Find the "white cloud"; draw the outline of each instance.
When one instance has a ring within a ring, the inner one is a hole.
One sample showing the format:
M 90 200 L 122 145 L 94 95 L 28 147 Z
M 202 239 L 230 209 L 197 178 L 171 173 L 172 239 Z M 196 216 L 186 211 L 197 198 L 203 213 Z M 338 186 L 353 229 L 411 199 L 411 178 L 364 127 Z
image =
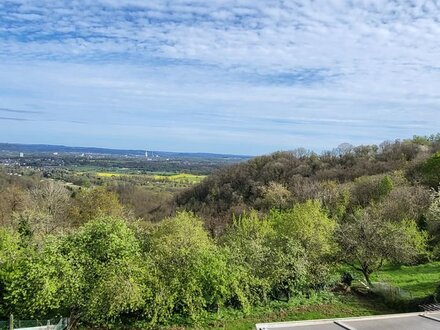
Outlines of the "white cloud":
M 228 137 L 240 130 L 256 143 L 266 144 L 260 152 L 299 146 L 301 142 L 318 149 L 342 142 L 344 136 L 353 143 L 376 142 L 381 139 L 434 132 L 440 123 L 439 66 L 440 42 L 440 9 L 437 1 L 394 1 L 376 0 L 348 1 L 214 0 L 210 1 L 108 0 L 56 1 L 6 0 L 0 6 L 0 70 L 5 73 L 0 79 L 3 107 L 19 108 L 31 103 L 44 106 L 59 121 L 84 121 L 90 124 L 99 117 L 103 125 L 119 122 L 129 126 L 147 124 L 148 119 L 163 130 L 177 124 L 173 118 L 178 118 L 182 128 L 175 131 L 176 136 L 184 136 L 184 128 L 203 132 L 207 135 L 217 132 L 217 140 L 224 141 L 224 151 L 231 147 Z M 199 149 L 209 150 L 209 145 L 200 143 Z M 150 138 L 152 133 L 145 132 L 145 137 Z

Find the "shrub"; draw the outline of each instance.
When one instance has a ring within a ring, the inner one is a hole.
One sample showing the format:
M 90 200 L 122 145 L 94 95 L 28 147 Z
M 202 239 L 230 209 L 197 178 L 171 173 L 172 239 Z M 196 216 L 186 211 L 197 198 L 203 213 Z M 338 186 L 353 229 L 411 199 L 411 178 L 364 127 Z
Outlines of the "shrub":
M 159 322 L 163 322 L 172 317 L 178 316 L 191 322 L 196 322 L 204 315 L 207 310 L 216 310 L 221 307 L 228 296 L 229 270 L 228 272 L 225 256 L 209 237 L 203 226 L 202 221 L 191 213 L 183 212 L 172 218 L 164 220 L 153 231 L 146 251 L 154 265 L 160 288 L 156 293 L 159 297 L 152 308 L 156 308 L 155 314 Z

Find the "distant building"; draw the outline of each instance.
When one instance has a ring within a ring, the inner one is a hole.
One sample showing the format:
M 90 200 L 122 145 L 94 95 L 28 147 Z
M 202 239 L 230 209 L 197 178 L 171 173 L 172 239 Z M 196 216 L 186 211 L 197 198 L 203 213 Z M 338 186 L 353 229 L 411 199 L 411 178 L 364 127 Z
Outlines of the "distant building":
M 24 153 L 22 152 L 20 152 L 19 155 L 20 158 L 23 158 L 24 157 Z

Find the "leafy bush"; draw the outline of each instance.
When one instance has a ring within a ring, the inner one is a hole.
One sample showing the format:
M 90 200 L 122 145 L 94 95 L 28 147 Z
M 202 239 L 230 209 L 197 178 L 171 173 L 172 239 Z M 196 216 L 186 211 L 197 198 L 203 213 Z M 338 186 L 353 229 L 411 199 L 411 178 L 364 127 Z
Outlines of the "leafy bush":
M 235 304 L 247 310 L 250 305 L 266 303 L 272 286 L 269 278 L 269 274 L 273 269 L 272 265 L 270 240 L 274 233 L 273 229 L 267 219 L 260 219 L 255 211 L 233 219 L 233 224 L 226 234 L 223 240 L 225 250 L 229 258 L 229 269 L 233 270 L 234 278 L 234 282 Z
M 429 185 L 434 188 L 436 188 L 440 183 L 440 151 L 439 151 L 427 159 L 422 165 L 420 171 L 422 175 L 422 180 Z
M 303 246 L 306 251 L 309 258 L 315 260 L 321 259 L 335 252 L 336 244 L 334 238 L 334 234 L 336 227 L 336 222 L 328 217 L 322 207 L 320 202 L 315 200 L 309 200 L 303 203 L 297 204 L 291 209 L 284 211 L 271 211 L 270 218 L 273 226 L 279 238 L 292 238 Z
M 320 203 L 315 201 L 308 201 L 285 211 L 274 210 L 267 216 L 260 218 L 255 211 L 234 219 L 233 225 L 227 233 L 224 239 L 224 243 L 230 257 L 231 269 L 238 269 L 241 286 L 240 293 L 244 293 L 244 303 L 257 304 L 265 303 L 271 299 L 285 299 L 290 300 L 293 296 L 307 292 L 312 289 L 318 289 L 323 287 L 327 281 L 328 271 L 327 257 L 334 252 L 335 246 L 333 235 L 336 225 L 334 221 L 328 218 L 322 209 Z
M 178 316 L 191 322 L 197 322 L 207 310 L 216 310 L 223 305 L 229 294 L 229 274 L 225 257 L 221 250 L 216 246 L 203 227 L 203 222 L 191 213 L 183 212 L 174 217 L 164 220 L 152 232 L 146 253 L 151 258 L 160 287 L 156 293 L 160 297 L 152 308 L 157 309 L 154 313 L 158 322 L 163 322 L 173 317 Z
M 148 283 L 148 273 L 145 269 L 146 263 L 141 263 L 141 251 L 133 233 L 127 226 L 123 220 L 110 218 L 98 218 L 88 223 L 78 231 L 68 236 L 48 237 L 43 241 L 41 247 L 35 246 L 29 247 L 26 255 L 22 255 L 20 264 L 16 269 L 16 274 L 9 284 L 6 298 L 13 304 L 15 315 L 23 317 L 35 317 L 70 314 L 72 319 L 80 319 L 88 323 L 102 325 L 117 322 L 124 313 L 135 311 L 142 308 L 146 299 L 145 295 L 146 289 L 144 285 Z
M 339 256 L 341 261 L 349 265 L 354 269 L 362 272 L 369 286 L 374 286 L 371 282 L 370 275 L 381 268 L 386 261 L 395 264 L 408 264 L 415 263 L 419 260 L 421 256 L 426 255 L 427 238 L 427 233 L 419 230 L 415 221 L 411 220 L 404 220 L 393 222 L 380 219 L 373 216 L 364 210 L 348 222 L 341 224 L 338 229 L 337 234 L 340 250 Z
M 10 313 L 14 311 L 14 301 L 11 297 L 10 287 L 14 280 L 20 277 L 21 271 L 20 272 L 21 261 L 25 252 L 23 248 L 20 244 L 20 237 L 18 233 L 4 228 L 0 228 L 0 318 L 7 318 Z

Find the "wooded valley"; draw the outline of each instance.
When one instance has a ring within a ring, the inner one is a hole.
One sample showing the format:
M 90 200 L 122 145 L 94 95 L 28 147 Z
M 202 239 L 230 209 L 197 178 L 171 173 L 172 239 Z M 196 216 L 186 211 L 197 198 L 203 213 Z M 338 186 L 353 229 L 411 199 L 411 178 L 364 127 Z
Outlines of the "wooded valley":
M 208 327 L 210 321 L 235 314 L 238 319 L 275 303 L 329 302 L 336 292 L 348 293 L 356 278 L 358 288 L 354 291 L 378 295 L 375 284 L 382 270 L 403 267 L 436 265 L 440 258 L 440 135 L 356 147 L 345 144 L 329 152 L 318 154 L 302 149 L 275 153 L 226 166 L 207 176 L 162 176 L 155 174 L 131 174 L 73 171 L 61 168 L 47 174 L 37 168 L 2 167 L 0 174 L 0 319 L 7 319 L 11 313 L 20 318 L 48 318 L 68 315 L 76 327 L 131 328 Z M 433 283 L 429 290 L 400 304 L 401 309 L 411 310 L 421 303 L 439 300 L 440 277 L 428 279 Z

